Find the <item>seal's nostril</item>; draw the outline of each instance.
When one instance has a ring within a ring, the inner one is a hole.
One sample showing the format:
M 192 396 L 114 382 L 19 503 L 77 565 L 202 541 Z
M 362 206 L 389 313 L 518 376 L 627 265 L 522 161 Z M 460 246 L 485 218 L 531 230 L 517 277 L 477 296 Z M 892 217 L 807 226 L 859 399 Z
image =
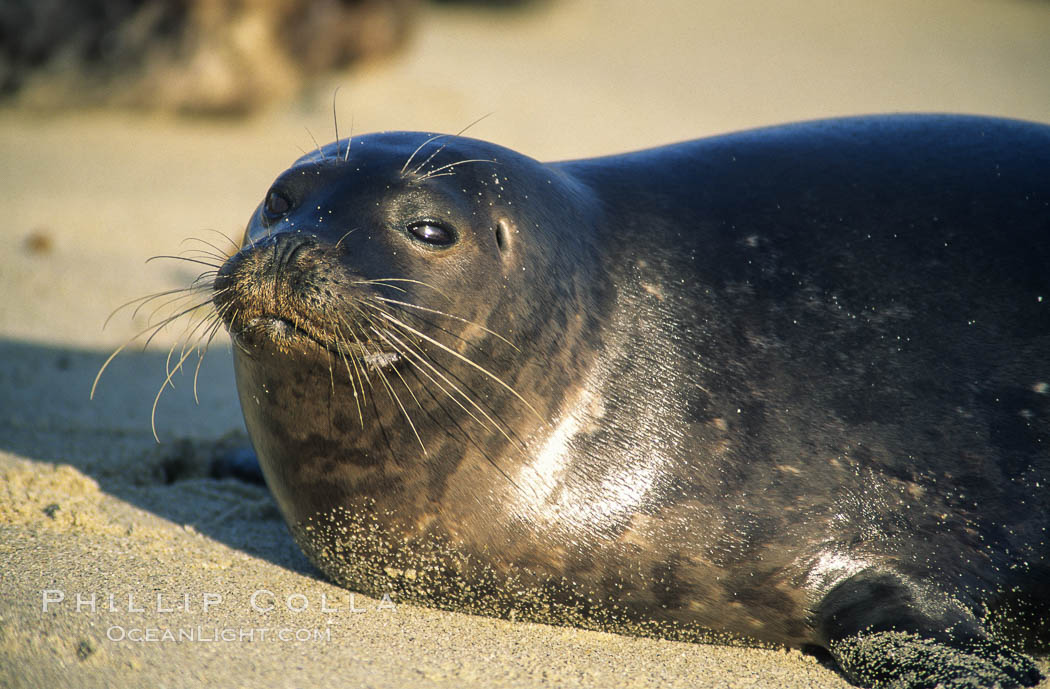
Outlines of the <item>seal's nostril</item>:
M 302 249 L 317 244 L 311 236 L 295 232 L 286 232 L 273 235 L 273 266 L 275 270 L 283 270 L 294 262 Z

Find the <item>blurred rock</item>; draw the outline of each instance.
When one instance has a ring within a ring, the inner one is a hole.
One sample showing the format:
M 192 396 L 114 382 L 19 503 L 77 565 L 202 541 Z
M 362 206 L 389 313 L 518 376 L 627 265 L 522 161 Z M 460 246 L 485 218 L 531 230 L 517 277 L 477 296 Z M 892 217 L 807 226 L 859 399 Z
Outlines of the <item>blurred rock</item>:
M 191 114 L 234 115 L 247 113 L 272 100 L 296 94 L 309 79 L 361 59 L 392 51 L 408 37 L 421 0 L 3 0 L 0 4 L 0 99 L 27 107 L 49 110 L 89 106 L 109 106 L 167 110 Z

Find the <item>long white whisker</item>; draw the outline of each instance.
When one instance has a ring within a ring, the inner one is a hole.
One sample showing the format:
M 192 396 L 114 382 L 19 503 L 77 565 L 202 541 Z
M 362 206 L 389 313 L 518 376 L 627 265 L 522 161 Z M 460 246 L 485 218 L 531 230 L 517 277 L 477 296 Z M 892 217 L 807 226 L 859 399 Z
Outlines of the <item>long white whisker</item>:
M 383 302 L 407 307 L 453 319 L 479 328 L 485 332 L 490 334 L 498 338 L 519 352 L 522 351 L 503 336 L 475 322 L 437 310 L 397 300 L 377 296 L 373 298 Z
M 211 248 L 216 252 L 216 256 L 222 256 L 222 260 L 226 260 L 233 255 L 224 251 L 217 245 L 202 238 L 196 237 L 188 237 L 179 244 L 184 244 L 190 241 L 197 241 Z M 232 243 L 233 243 L 231 239 L 223 234 L 216 232 Z M 239 249 L 235 244 L 234 246 L 234 254 Z
M 451 299 L 445 292 L 434 286 L 418 280 L 403 278 L 385 278 L 381 279 L 376 279 L 357 281 L 350 284 L 373 284 L 388 287 L 402 292 L 406 291 L 393 285 L 385 284 L 389 282 L 401 282 L 415 284 L 431 289 L 450 301 Z
M 309 129 L 308 127 L 304 127 L 307 133 L 315 145 L 317 152 L 321 155 L 322 161 L 327 159 L 324 153 L 317 140 Z
M 471 366 L 503 387 L 520 401 L 543 423 L 543 418 L 534 407 L 510 386 L 497 376 L 478 364 L 418 330 L 400 321 L 376 306 L 367 302 L 361 302 L 376 310 L 382 318 L 396 324 L 440 348 L 458 359 Z
M 364 428 L 363 417 L 363 412 L 361 402 L 364 396 L 364 386 L 360 379 L 361 375 L 357 364 L 356 357 L 352 356 L 348 357 L 344 352 L 340 351 L 340 355 L 344 362 L 353 391 L 355 402 L 359 415 L 360 424 L 362 429 Z M 355 381 L 354 374 L 351 368 L 350 361 L 353 361 L 353 367 L 357 372 L 358 379 Z M 342 334 L 337 325 L 337 332 L 345 338 Z M 360 396 L 358 392 L 358 385 L 360 382 Z
M 445 142 L 439 147 L 427 158 L 421 163 L 413 169 L 411 174 L 415 175 L 438 154 L 447 147 L 449 142 Z M 493 113 L 487 113 L 467 125 L 454 135 L 456 137 L 460 136 L 466 131 L 490 116 Z
M 182 316 L 208 303 L 204 302 L 165 319 L 158 324 L 149 326 L 139 332 L 129 339 L 109 355 L 97 373 L 92 384 L 89 399 L 93 399 L 95 393 L 101 376 L 115 358 L 130 345 L 147 333 L 153 331 L 149 338 L 143 346 L 144 349 L 158 332 L 170 323 Z
M 214 233 L 225 239 L 230 243 L 233 248 L 233 253 L 235 253 L 240 250 L 240 245 L 230 237 L 224 233 L 220 231 L 210 228 L 203 231 L 209 231 Z M 231 257 L 233 254 L 229 254 Z
M 107 328 L 108 324 L 117 313 L 133 304 L 140 303 L 132 315 L 132 321 L 141 307 L 150 301 L 174 294 L 195 292 L 197 288 L 193 287 L 181 287 L 148 295 L 131 300 L 122 304 L 112 311 L 103 324 L 103 329 Z
M 193 391 L 195 403 L 199 404 L 198 389 L 198 383 L 199 373 L 204 359 L 214 338 L 221 328 L 222 323 L 221 319 L 214 314 L 214 321 L 205 332 L 202 336 L 202 338 L 206 337 L 202 351 L 198 345 L 199 358 L 194 372 L 193 385 Z
M 155 260 L 166 259 L 189 262 L 200 264 L 212 269 L 217 269 L 221 268 L 221 265 L 191 258 L 175 255 L 156 255 L 147 259 L 144 263 L 149 263 Z
M 407 422 L 422 450 L 424 455 L 428 454 L 424 444 L 415 425 L 400 399 L 389 382 L 380 365 L 375 368 L 391 400 L 395 402 Z
M 348 161 L 349 154 L 353 136 L 354 124 L 354 118 L 352 114 L 351 116 L 350 132 L 348 137 L 346 150 L 344 156 L 344 162 Z
M 175 372 L 181 369 L 184 362 L 189 357 L 193 350 L 188 351 L 190 352 L 185 353 L 176 365 L 168 374 L 165 380 L 162 384 L 154 400 L 151 411 L 151 428 L 156 442 L 160 442 L 155 423 L 155 417 L 158 404 L 165 387 L 169 385 L 174 389 L 172 378 Z
M 399 172 L 399 174 L 403 176 L 414 158 L 419 152 L 419 151 L 429 143 L 436 140 L 450 136 L 450 134 L 438 134 L 430 137 L 420 144 L 410 155 Z
M 336 104 L 338 92 L 340 87 L 337 85 L 333 93 L 332 106 L 332 111 L 334 124 L 334 128 L 336 147 L 336 158 L 338 159 L 340 155 L 339 133 L 337 109 Z
M 426 173 L 426 174 L 419 178 L 420 181 L 428 179 L 435 176 L 444 170 L 450 169 L 460 165 L 471 163 L 486 163 L 499 164 L 498 161 L 489 159 L 468 159 L 447 164 Z
M 422 355 L 410 349 L 390 331 L 383 332 L 373 328 L 377 335 L 384 340 L 402 345 L 402 352 L 410 356 L 438 376 L 450 387 L 479 412 L 489 423 L 494 428 L 498 429 L 499 427 L 495 420 L 466 393 L 450 380 Z M 416 369 L 433 382 L 468 415 L 483 428 L 490 428 L 487 424 L 477 417 L 443 386 L 422 369 Z

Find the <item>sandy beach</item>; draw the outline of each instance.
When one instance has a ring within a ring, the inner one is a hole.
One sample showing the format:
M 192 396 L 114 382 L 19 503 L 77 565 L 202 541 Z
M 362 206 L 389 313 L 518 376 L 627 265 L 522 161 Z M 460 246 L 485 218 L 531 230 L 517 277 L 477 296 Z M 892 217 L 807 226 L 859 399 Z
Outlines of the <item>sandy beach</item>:
M 237 238 L 273 178 L 304 151 L 333 138 L 332 95 L 336 88 L 340 133 L 401 129 L 453 132 L 490 112 L 470 133 L 544 160 L 612 153 L 766 124 L 869 112 L 936 111 L 997 115 L 1050 122 L 1050 3 L 1028 0 L 936 0 L 920 3 L 813 0 L 802 7 L 749 0 L 645 3 L 562 0 L 511 11 L 428 7 L 412 40 L 397 54 L 356 66 L 248 120 L 218 121 L 106 112 L 52 115 L 0 109 L 0 175 L 5 201 L 0 286 L 0 686 L 11 687 L 472 687 L 849 687 L 836 671 L 802 652 L 695 645 L 468 616 L 353 595 L 325 581 L 298 551 L 265 488 L 208 476 L 215 453 L 246 443 L 225 335 L 216 338 L 197 376 L 179 375 L 150 412 L 180 327 L 162 331 L 145 350 L 134 346 L 113 360 L 90 401 L 91 382 L 110 353 L 148 325 L 149 311 L 110 313 L 124 301 L 188 284 L 198 273 L 184 263 L 146 258 L 180 252 L 187 237 Z

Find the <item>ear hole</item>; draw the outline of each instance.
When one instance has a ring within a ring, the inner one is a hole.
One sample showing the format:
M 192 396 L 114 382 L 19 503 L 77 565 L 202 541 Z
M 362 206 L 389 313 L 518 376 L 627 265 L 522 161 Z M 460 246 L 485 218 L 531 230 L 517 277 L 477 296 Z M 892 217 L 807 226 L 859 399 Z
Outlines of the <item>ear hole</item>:
M 510 240 L 509 237 L 509 230 L 506 221 L 502 219 L 496 222 L 495 233 L 495 237 L 497 246 L 501 253 L 506 251 L 509 247 Z

